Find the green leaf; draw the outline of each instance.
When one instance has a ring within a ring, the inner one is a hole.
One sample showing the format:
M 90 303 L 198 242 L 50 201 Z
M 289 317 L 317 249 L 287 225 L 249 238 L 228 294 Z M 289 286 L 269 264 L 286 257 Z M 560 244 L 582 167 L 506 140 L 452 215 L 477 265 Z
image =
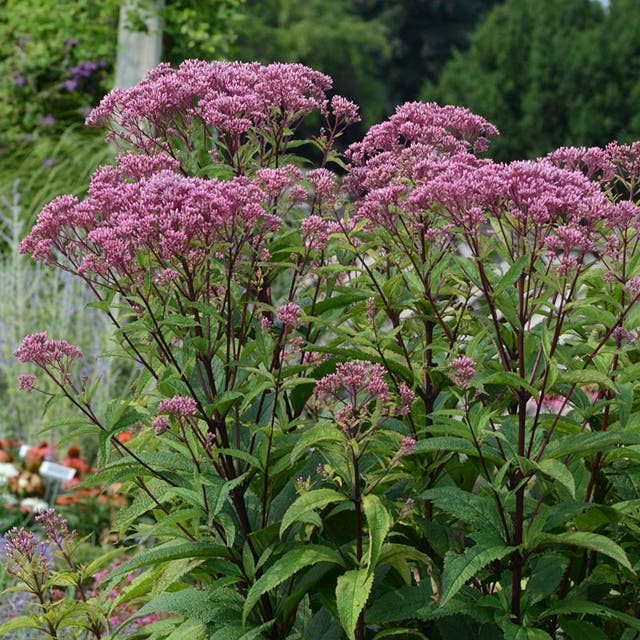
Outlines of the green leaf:
M 180 614 L 192 620 L 196 620 L 203 623 L 209 623 L 216 619 L 220 606 L 224 605 L 227 611 L 234 609 L 239 613 L 240 599 L 231 589 L 217 589 L 211 593 L 191 587 L 177 592 L 159 594 L 140 609 L 136 615 L 141 616 L 159 612 L 167 612 Z
M 449 514 L 457 520 L 463 520 L 478 530 L 494 534 L 501 539 L 504 534 L 496 508 L 495 500 L 487 496 L 481 496 L 453 487 L 438 487 L 425 492 L 419 497 L 432 501 L 435 506 Z
M 316 303 L 314 310 L 314 315 L 318 316 L 327 311 L 342 308 L 354 302 L 365 300 L 372 296 L 372 292 L 359 290 L 360 289 L 352 289 L 347 293 L 330 297 L 325 300 Z M 304 312 L 306 315 L 310 315 L 312 310 L 311 305 L 304 308 Z
M 541 613 L 538 619 L 544 619 L 551 616 L 570 614 L 583 614 L 618 620 L 626 624 L 633 629 L 640 630 L 640 620 L 635 617 L 591 601 L 575 600 L 570 598 L 560 602 Z
M 568 558 L 557 553 L 551 553 L 547 552 L 533 557 L 530 561 L 531 572 L 531 576 L 526 586 L 524 597 L 527 608 L 541 601 L 555 593 L 561 581 L 569 561 Z
M 368 598 L 373 584 L 374 576 L 366 569 L 348 571 L 338 578 L 336 589 L 336 597 L 338 617 L 343 628 L 347 634 L 349 640 L 355 640 L 355 628 L 359 617 L 366 604 Z
M 529 459 L 526 460 L 527 464 L 531 464 L 543 474 L 563 485 L 574 499 L 576 490 L 574 477 L 564 463 L 552 458 L 548 458 L 542 460 L 539 464 L 535 464 Z
M 310 513 L 322 508 L 329 504 L 348 500 L 344 495 L 332 489 L 319 489 L 304 493 L 288 508 L 284 515 L 280 528 L 280 538 L 291 524 L 299 520 L 304 520 Z
M 431 600 L 433 595 L 429 579 L 422 579 L 418 585 L 406 585 L 399 588 L 385 591 L 379 598 L 369 605 L 367 612 L 367 622 L 371 624 L 386 624 L 401 621 L 406 621 L 414 618 L 417 610 Z
M 560 371 L 558 375 L 558 383 L 583 386 L 589 384 L 598 384 L 603 386 L 612 391 L 616 390 L 615 386 L 609 377 L 604 373 L 592 368 L 588 369 L 583 369 L 568 371 Z
M 521 627 L 517 632 L 515 636 L 515 640 L 554 640 L 545 630 L 533 628 L 525 627 Z
M 561 619 L 560 625 L 567 636 L 568 640 L 608 640 L 608 635 L 589 622 L 582 620 L 573 620 Z
M 20 616 L 0 625 L 0 634 L 4 635 L 4 634 L 21 629 L 38 629 L 39 627 L 36 617 L 26 616 Z
M 237 391 L 226 391 L 216 395 L 212 404 L 208 407 L 212 410 L 217 411 L 223 414 L 227 413 L 232 406 L 240 399 L 244 398 L 245 394 Z
M 136 569 L 166 562 L 176 559 L 189 558 L 229 558 L 229 551 L 225 546 L 204 542 L 176 542 L 172 540 L 148 550 L 138 552 L 136 556 L 120 565 L 110 573 L 109 580 L 116 580 Z
M 439 601 L 440 606 L 446 605 L 470 579 L 490 563 L 496 560 L 500 560 L 514 551 L 514 547 L 499 545 L 486 548 L 481 543 L 467 549 L 463 554 L 457 554 L 450 551 L 445 555 L 442 583 Z
M 291 453 L 291 463 L 293 464 L 300 458 L 302 454 L 306 452 L 311 448 L 322 442 L 341 442 L 345 440 L 344 435 L 335 426 L 329 425 L 318 425 L 303 433 L 295 445 Z
M 566 436 L 559 441 L 550 443 L 545 450 L 545 459 L 552 458 L 561 458 L 568 455 L 576 457 L 581 457 L 595 453 L 599 453 L 604 452 L 617 446 L 640 444 L 640 434 L 616 431 L 598 432 L 586 432 Z
M 497 385 L 503 385 L 517 391 L 523 389 L 529 392 L 533 398 L 537 398 L 540 392 L 520 376 L 512 372 L 500 371 L 498 372 L 494 372 L 487 375 L 479 374 L 476 378 L 475 382 L 478 384 Z
M 629 560 L 624 550 L 616 543 L 612 540 L 602 535 L 590 532 L 567 532 L 559 534 L 542 533 L 531 542 L 532 546 L 538 546 L 547 544 L 576 546 L 598 552 L 611 558 L 626 568 L 635 573 Z
M 397 628 L 384 630 L 379 632 L 374 636 L 373 640 L 381 640 L 385 638 L 400 636 L 402 638 L 408 638 L 412 637 L 419 638 L 423 640 L 428 640 L 427 636 L 415 629 L 400 627 Z
M 363 497 L 363 508 L 368 525 L 369 539 L 369 545 L 367 561 L 368 570 L 371 571 L 376 567 L 379 556 L 388 533 L 392 525 L 392 520 L 389 514 L 379 498 L 376 495 L 370 494 Z
M 494 289 L 494 295 L 498 296 L 508 289 L 512 285 L 517 281 L 525 267 L 529 263 L 531 259 L 529 255 L 523 255 L 513 263 L 505 274 L 500 280 Z
M 305 567 L 322 562 L 330 562 L 336 564 L 341 564 L 341 560 L 337 552 L 327 547 L 316 545 L 307 545 L 291 550 L 274 563 L 252 586 L 247 595 L 243 610 L 243 623 L 246 622 L 247 617 L 262 595 L 273 589 Z

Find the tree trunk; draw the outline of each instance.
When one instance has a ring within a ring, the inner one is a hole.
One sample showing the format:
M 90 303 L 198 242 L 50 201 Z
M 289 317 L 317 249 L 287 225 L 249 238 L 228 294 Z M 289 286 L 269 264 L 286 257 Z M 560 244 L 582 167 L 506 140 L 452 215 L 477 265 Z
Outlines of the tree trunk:
M 118 36 L 118 46 L 115 77 L 115 87 L 122 88 L 130 87 L 138 83 L 144 76 L 146 72 L 159 64 L 161 60 L 162 50 L 162 23 L 160 12 L 164 6 L 164 0 L 154 0 L 155 7 L 149 10 L 141 0 L 124 0 L 120 9 Z M 147 30 L 135 30 L 137 25 L 130 20 L 131 12 L 136 12 Z

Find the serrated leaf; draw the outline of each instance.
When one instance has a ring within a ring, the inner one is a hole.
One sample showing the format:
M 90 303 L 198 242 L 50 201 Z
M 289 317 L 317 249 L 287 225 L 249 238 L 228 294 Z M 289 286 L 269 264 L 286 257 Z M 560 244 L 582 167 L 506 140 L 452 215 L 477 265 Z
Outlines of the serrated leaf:
M 242 616 L 244 625 L 249 614 L 262 595 L 273 589 L 302 569 L 320 562 L 328 562 L 341 565 L 341 560 L 337 552 L 329 548 L 318 545 L 305 545 L 307 546 L 293 549 L 279 559 L 253 584 L 246 597 Z
M 552 458 L 548 458 L 542 460 L 536 467 L 545 475 L 558 482 L 564 486 L 569 492 L 571 496 L 575 499 L 575 492 L 576 490 L 574 477 L 564 463 Z
M 457 554 L 449 551 L 445 556 L 441 589 L 439 600 L 439 606 L 446 605 L 459 591 L 466 583 L 491 562 L 502 559 L 514 551 L 514 547 L 499 545 L 488 547 L 478 544 L 472 547 L 467 548 L 463 554 Z
M 28 616 L 20 616 L 0 625 L 0 634 L 6 634 L 10 632 L 22 629 L 38 629 L 39 626 L 35 618 Z
M 457 520 L 464 520 L 478 530 L 493 533 L 498 537 L 502 537 L 504 533 L 497 513 L 495 501 L 487 496 L 481 496 L 453 487 L 439 487 L 424 492 L 420 497 L 432 501 L 435 506 L 449 514 Z
M 373 571 L 377 564 L 379 556 L 388 533 L 392 525 L 392 520 L 389 514 L 379 498 L 373 494 L 364 496 L 362 503 L 368 526 L 369 542 L 369 546 L 367 558 L 367 566 L 369 571 Z
M 294 501 L 284 514 L 280 528 L 280 538 L 290 525 L 299 520 L 304 520 L 310 513 L 322 508 L 329 504 L 346 501 L 347 499 L 344 495 L 332 489 L 318 489 L 304 493 Z
M 518 390 L 523 389 L 529 392 L 533 398 L 537 398 L 540 392 L 520 376 L 515 373 L 506 371 L 500 371 L 483 375 L 481 374 L 477 376 L 476 381 L 478 384 L 497 385 L 503 385 L 517 391 Z
M 345 440 L 344 435 L 336 427 L 329 425 L 318 425 L 309 430 L 304 432 L 298 440 L 293 449 L 290 456 L 291 463 L 293 464 L 300 458 L 302 454 L 306 452 L 311 448 L 323 442 L 341 442 Z
M 500 280 L 494 289 L 494 295 L 500 295 L 510 287 L 517 281 L 525 267 L 529 263 L 531 259 L 529 255 L 523 255 L 510 266 L 508 270 Z
M 560 371 L 558 375 L 558 383 L 565 384 L 574 384 L 582 386 L 589 384 L 598 384 L 603 386 L 612 391 L 616 391 L 615 386 L 609 377 L 604 373 L 595 369 L 592 368 L 588 369 L 583 369 L 567 371 Z
M 339 620 L 349 639 L 350 640 L 355 640 L 355 628 L 359 617 L 366 604 L 373 584 L 374 576 L 366 569 L 348 571 L 337 579 L 336 598 L 338 616 Z
M 545 459 L 552 458 L 559 458 L 569 455 L 582 457 L 590 454 L 604 452 L 616 446 L 640 444 L 640 434 L 616 431 L 598 432 L 586 432 L 566 436 L 557 442 L 549 444 L 545 450 Z
M 608 537 L 598 534 L 590 532 L 567 532 L 559 534 L 542 533 L 533 540 L 532 545 L 536 546 L 548 544 L 576 546 L 598 552 L 611 558 L 626 568 L 635 573 L 629 560 L 624 550 L 616 543 Z
M 110 582 L 121 578 L 136 569 L 170 561 L 175 559 L 192 558 L 229 558 L 229 551 L 225 546 L 204 542 L 177 542 L 171 541 L 147 550 L 139 551 L 136 556 L 120 565 L 111 572 L 109 578 Z
M 562 619 L 560 625 L 567 636 L 568 640 L 608 640 L 608 637 L 606 633 L 589 622 L 582 620 L 568 620 Z
M 531 577 L 527 583 L 524 597 L 527 608 L 543 600 L 554 593 L 560 584 L 568 563 L 568 558 L 554 553 L 547 553 L 533 558 L 530 563 L 531 569 Z
M 432 599 L 433 593 L 428 579 L 422 579 L 418 585 L 406 585 L 399 588 L 387 591 L 370 605 L 367 611 L 367 622 L 371 624 L 386 624 L 401 621 L 405 621 L 414 618 L 417 610 Z
M 139 517 L 151 509 L 155 508 L 157 505 L 156 501 L 143 492 L 138 492 L 131 505 L 115 512 L 113 519 L 113 527 L 122 533 L 125 533 L 126 529 Z
M 544 619 L 554 615 L 583 614 L 618 620 L 626 624 L 633 629 L 640 630 L 640 620 L 634 616 L 618 611 L 606 606 L 591 601 L 575 600 L 570 598 L 560 602 L 541 613 L 538 619 Z

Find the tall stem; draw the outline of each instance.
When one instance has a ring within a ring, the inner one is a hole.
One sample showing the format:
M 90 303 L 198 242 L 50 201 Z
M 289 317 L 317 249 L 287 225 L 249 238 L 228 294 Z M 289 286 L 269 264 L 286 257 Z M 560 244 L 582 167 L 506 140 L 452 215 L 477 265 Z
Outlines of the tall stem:
M 352 448 L 353 480 L 353 485 L 352 494 L 355 510 L 355 526 L 356 548 L 356 557 L 359 565 L 362 557 L 363 547 L 362 507 L 361 498 L 358 457 Z M 365 640 L 365 635 L 364 612 L 361 612 L 358 618 L 355 631 L 355 636 L 356 640 Z

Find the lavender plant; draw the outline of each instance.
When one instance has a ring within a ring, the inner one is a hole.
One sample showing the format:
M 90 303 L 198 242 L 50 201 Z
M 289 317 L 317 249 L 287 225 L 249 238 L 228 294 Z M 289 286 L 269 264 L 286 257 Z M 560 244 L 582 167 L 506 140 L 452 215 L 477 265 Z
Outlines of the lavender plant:
M 174 70 L 163 64 L 135 88 L 114 91 L 88 116 L 88 124 L 108 126 L 108 138 L 123 148 L 117 163 L 94 173 L 87 198 L 59 197 L 44 209 L 21 250 L 82 280 L 114 325 L 123 356 L 138 364 L 131 395 L 113 400 L 104 412 L 94 406 L 92 385 L 76 373 L 78 348 L 42 333 L 26 337 L 16 354 L 23 363 L 33 363 L 101 434 L 102 479 L 126 483 L 134 500 L 115 523 L 120 532 L 143 542 L 137 554 L 113 573 L 113 580 L 144 567 L 118 601 L 142 600 L 138 614 L 173 613 L 137 632 L 137 637 L 382 639 L 388 637 L 630 638 L 637 632 L 637 431 L 638 219 L 638 145 L 559 150 L 546 159 L 502 165 L 478 157 L 498 130 L 465 109 L 410 102 L 340 157 L 334 143 L 357 115 L 357 107 L 339 96 L 329 98 L 330 78 L 300 65 L 186 62 Z M 315 111 L 324 123 L 311 141 L 295 138 L 301 121 Z M 125 443 L 115 437 L 134 425 L 138 436 Z

